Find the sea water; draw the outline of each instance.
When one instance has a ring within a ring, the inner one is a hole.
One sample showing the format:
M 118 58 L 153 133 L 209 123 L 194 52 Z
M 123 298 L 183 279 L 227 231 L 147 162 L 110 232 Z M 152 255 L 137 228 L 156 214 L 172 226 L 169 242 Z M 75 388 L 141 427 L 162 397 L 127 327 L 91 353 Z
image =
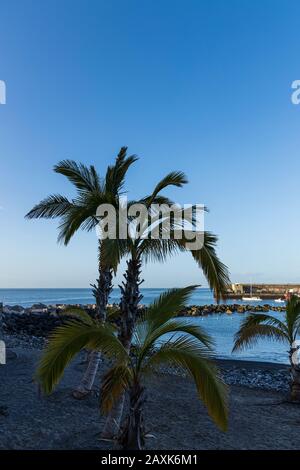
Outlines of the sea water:
M 223 314 L 210 315 L 202 317 L 185 318 L 189 322 L 198 323 L 208 333 L 214 338 L 216 345 L 216 352 L 218 357 L 228 359 L 238 359 L 282 363 L 288 363 L 288 358 L 287 353 L 288 345 L 281 343 L 265 339 L 260 341 L 252 348 L 233 354 L 231 353 L 235 334 L 246 314 L 241 314 L 235 313 L 231 315 Z M 95 303 L 90 289 L 66 288 L 68 289 L 0 289 L 0 302 L 9 305 L 14 305 L 16 304 L 28 307 L 35 303 L 54 304 L 58 303 L 73 304 L 82 304 Z M 212 293 L 209 289 L 201 288 L 195 290 L 188 304 L 203 305 L 215 303 Z M 158 288 L 145 288 L 141 290 L 143 297 L 142 303 L 147 305 L 162 293 L 166 289 Z M 119 289 L 114 289 L 110 298 L 110 302 L 114 303 L 119 301 Z M 266 303 L 270 305 L 278 305 L 273 301 L 265 300 L 261 302 L 255 302 L 254 306 Z M 271 312 L 272 315 L 278 318 L 283 318 L 285 312 Z M 233 300 L 227 300 L 228 305 L 233 303 L 244 304 L 248 302 Z

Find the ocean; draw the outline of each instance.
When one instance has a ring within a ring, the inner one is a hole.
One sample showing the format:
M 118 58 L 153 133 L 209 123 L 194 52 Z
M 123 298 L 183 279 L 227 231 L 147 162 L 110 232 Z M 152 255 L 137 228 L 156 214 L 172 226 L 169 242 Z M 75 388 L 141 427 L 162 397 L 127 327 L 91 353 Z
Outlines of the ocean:
M 199 323 L 215 340 L 216 346 L 216 353 L 219 358 L 232 359 L 240 359 L 254 361 L 261 361 L 279 363 L 287 363 L 287 345 L 267 340 L 261 340 L 256 344 L 254 348 L 237 353 L 231 354 L 234 335 L 238 329 L 241 321 L 246 316 L 235 313 L 231 316 L 225 315 L 212 315 L 205 317 L 197 317 L 186 320 Z M 77 303 L 81 304 L 94 303 L 94 299 L 91 293 L 91 289 L 84 288 L 50 289 L 0 289 L 0 302 L 9 305 L 14 305 L 16 304 L 28 307 L 35 303 L 55 304 L 58 303 L 73 304 Z M 190 299 L 190 304 L 202 305 L 215 303 L 212 293 L 209 289 L 199 288 L 193 294 Z M 165 289 L 159 288 L 143 288 L 141 291 L 143 295 L 142 303 L 147 305 L 155 298 L 165 291 Z M 119 289 L 114 289 L 110 298 L 110 303 L 119 302 Z M 271 314 L 281 319 L 285 312 L 271 312 Z M 228 300 L 227 303 L 238 303 L 242 304 L 246 302 L 234 300 Z M 271 305 L 276 305 L 276 303 L 268 300 L 260 303 L 267 303 Z

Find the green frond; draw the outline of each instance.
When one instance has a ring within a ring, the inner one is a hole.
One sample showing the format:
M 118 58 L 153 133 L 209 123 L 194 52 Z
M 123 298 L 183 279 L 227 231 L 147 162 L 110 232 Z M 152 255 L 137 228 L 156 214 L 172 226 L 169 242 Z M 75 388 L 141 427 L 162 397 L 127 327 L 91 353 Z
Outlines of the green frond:
M 136 326 L 135 337 L 137 344 L 141 344 L 143 349 L 146 351 L 156 346 L 158 342 L 164 341 L 164 335 L 169 335 L 183 333 L 192 337 L 199 341 L 209 349 L 213 349 L 214 342 L 210 335 L 205 332 L 202 327 L 191 323 L 184 319 L 177 318 L 169 320 L 161 325 L 153 328 L 151 322 L 150 324 L 146 321 L 138 321 Z
M 285 325 L 279 320 L 269 315 L 263 314 L 253 313 L 248 315 L 242 323 L 237 333 L 235 334 L 233 352 L 257 344 L 258 340 L 262 338 L 268 338 L 280 341 L 289 341 L 288 333 Z
M 89 221 L 90 225 L 94 224 L 95 227 L 97 222 L 92 216 L 87 214 L 87 209 L 83 207 L 77 206 L 70 211 L 61 218 L 61 222 L 58 228 L 59 232 L 58 237 L 58 243 L 62 243 L 67 246 L 69 242 L 76 232 L 85 224 Z
M 226 299 L 226 292 L 227 288 L 230 283 L 229 275 L 227 266 L 221 262 L 216 253 L 215 249 L 217 241 L 217 236 L 209 232 L 203 232 L 203 245 L 201 249 L 197 250 L 191 250 L 191 254 L 201 269 L 202 269 L 210 288 L 214 291 L 215 298 L 218 302 L 222 298 Z M 182 239 L 177 241 L 182 246 L 186 246 L 186 240 Z
M 150 206 L 158 195 L 162 190 L 169 186 L 181 187 L 188 182 L 188 181 L 184 173 L 180 171 L 173 171 L 168 174 L 163 178 L 159 181 L 160 182 L 156 185 L 152 194 L 148 200 L 148 205 Z
M 117 364 L 108 371 L 105 375 L 102 380 L 101 389 L 101 409 L 104 414 L 108 414 L 109 413 L 125 391 L 129 388 L 132 378 L 132 370 L 128 366 L 127 362 Z
M 150 354 L 159 344 L 166 340 L 166 335 L 170 336 L 169 341 L 173 341 L 174 337 L 184 334 L 197 340 L 209 350 L 212 351 L 214 344 L 212 337 L 205 332 L 200 326 L 190 323 L 185 319 L 175 319 L 169 320 L 161 325 L 153 328 L 152 324 L 141 319 L 137 324 L 134 335 L 134 343 L 140 347 L 138 368 L 141 365 L 145 357 Z
M 105 180 L 105 192 L 110 193 L 116 196 L 119 195 L 123 188 L 126 174 L 130 166 L 137 161 L 138 157 L 136 155 L 132 155 L 126 158 L 127 151 L 127 147 L 122 147 L 116 159 L 115 164 L 108 167 L 107 170 Z
M 54 166 L 54 171 L 67 177 L 70 182 L 74 184 L 77 189 L 83 191 L 96 191 L 100 190 L 100 179 L 96 172 L 95 168 L 93 166 L 89 168 L 85 165 L 81 163 L 77 164 L 75 161 L 66 159 L 61 161 Z
M 149 206 L 151 202 L 151 204 L 156 204 L 161 205 L 165 204 L 169 206 L 171 206 L 175 203 L 167 197 L 158 194 L 153 200 L 152 195 L 150 195 L 146 196 L 138 201 L 135 201 L 135 203 L 145 204 L 145 205 Z
M 41 384 L 42 388 L 45 393 L 50 393 L 61 379 L 65 369 L 75 356 L 84 348 L 96 349 L 111 357 L 117 357 L 119 360 L 125 357 L 127 353 L 120 342 L 114 334 L 114 329 L 108 325 L 97 324 L 90 325 L 74 320 L 72 320 L 59 327 L 50 335 L 49 342 L 41 358 L 36 374 L 37 379 Z
M 58 242 L 63 242 L 66 246 L 75 233 L 80 229 L 89 231 L 95 228 L 98 222 L 96 215 L 97 209 L 100 204 L 107 203 L 112 203 L 113 199 L 101 192 L 94 191 L 82 194 L 76 199 L 76 203 L 66 214 L 61 217 L 61 221 L 59 228 Z
M 111 266 L 115 273 L 120 262 L 123 257 L 130 253 L 132 245 L 132 241 L 129 239 L 112 239 L 109 238 L 101 240 L 101 267 Z
M 185 250 L 178 245 L 177 241 L 170 239 L 150 239 L 146 238 L 141 241 L 139 247 L 139 251 L 142 255 L 144 263 L 155 262 L 159 262 L 161 263 L 166 262 L 169 257 L 177 254 L 181 251 Z
M 63 216 L 67 214 L 74 206 L 73 202 L 71 202 L 65 197 L 61 195 L 50 195 L 44 199 L 38 204 L 33 207 L 25 216 L 26 219 L 44 218 L 50 219 Z
M 197 286 L 195 285 L 182 288 L 178 288 L 170 289 L 162 294 L 150 304 L 145 315 L 145 320 L 150 324 L 152 328 L 156 328 L 162 325 L 170 319 L 178 314 L 186 305 L 191 295 Z
M 185 335 L 183 335 L 172 342 L 169 342 L 161 346 L 145 363 L 145 369 L 153 370 L 158 368 L 164 364 L 173 364 L 189 374 L 195 382 L 199 397 L 204 403 L 207 408 L 209 414 L 216 424 L 224 431 L 227 429 L 228 419 L 227 388 L 222 379 L 217 368 L 211 360 L 212 356 L 208 353 L 206 348 L 201 345 L 199 341 Z

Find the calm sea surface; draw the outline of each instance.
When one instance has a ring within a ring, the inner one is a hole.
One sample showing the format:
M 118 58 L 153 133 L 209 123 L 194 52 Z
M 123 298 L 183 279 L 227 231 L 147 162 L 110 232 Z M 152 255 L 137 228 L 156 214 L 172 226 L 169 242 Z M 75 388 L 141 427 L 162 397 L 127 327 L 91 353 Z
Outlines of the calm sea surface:
M 216 344 L 216 350 L 219 357 L 226 358 L 283 363 L 287 363 L 287 345 L 273 342 L 266 340 L 262 340 L 253 348 L 239 353 L 231 354 L 233 341 L 233 337 L 238 328 L 241 321 L 245 316 L 236 313 L 230 316 L 226 315 L 214 315 L 189 319 L 187 321 L 198 322 L 210 334 L 214 337 Z M 17 304 L 26 307 L 39 302 L 47 304 L 64 303 L 69 304 L 80 303 L 78 304 L 95 303 L 90 289 L 0 289 L 0 302 L 9 305 L 13 305 Z M 190 300 L 190 304 L 195 304 L 202 305 L 215 303 L 211 291 L 208 289 L 202 288 L 195 291 Z M 148 304 L 165 290 L 160 288 L 154 289 L 141 289 L 144 298 L 141 303 Z M 110 298 L 110 302 L 118 302 L 119 298 L 119 289 L 114 289 Z M 273 315 L 279 318 L 283 318 L 284 312 L 272 312 Z M 246 302 L 233 300 L 226 303 L 238 303 L 242 304 Z M 267 303 L 273 305 L 277 305 L 272 301 L 264 301 L 260 303 Z

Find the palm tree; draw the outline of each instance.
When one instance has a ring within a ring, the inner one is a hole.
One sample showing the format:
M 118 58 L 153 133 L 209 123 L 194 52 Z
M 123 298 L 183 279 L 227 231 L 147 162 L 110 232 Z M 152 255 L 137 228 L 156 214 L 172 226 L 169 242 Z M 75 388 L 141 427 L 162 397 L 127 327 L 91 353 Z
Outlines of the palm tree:
M 121 327 L 119 333 L 119 338 L 127 351 L 129 352 L 138 313 L 138 306 L 143 297 L 140 291 L 142 266 L 144 262 L 154 261 L 165 262 L 169 256 L 189 251 L 198 265 L 203 271 L 210 287 L 213 291 L 217 300 L 225 296 L 226 289 L 230 282 L 227 268 L 219 259 L 215 250 L 217 239 L 215 235 L 209 232 L 203 232 L 203 246 L 197 250 L 191 251 L 187 250 L 187 238 L 176 239 L 175 233 L 178 227 L 171 224 L 170 239 L 153 239 L 140 237 L 136 239 L 129 238 L 125 241 L 118 241 L 113 250 L 108 250 L 104 256 L 113 254 L 118 259 L 127 254 L 129 257 L 123 283 L 119 286 L 121 290 L 120 308 L 121 312 Z M 118 433 L 123 411 L 124 401 L 124 395 L 120 401 L 113 409 L 103 429 L 102 438 L 111 439 Z M 177 172 L 168 175 L 157 185 L 152 195 L 141 200 L 149 206 L 158 198 L 158 189 L 172 184 L 181 187 L 187 180 L 182 173 Z M 108 246 L 113 244 L 113 241 L 109 241 Z M 171 201 L 167 202 L 172 205 Z
M 181 289 L 173 289 L 163 294 L 153 302 L 137 323 L 134 333 L 135 350 L 133 355 L 128 351 L 117 336 L 113 326 L 92 319 L 83 311 L 80 321 L 73 319 L 55 330 L 41 359 L 37 372 L 37 377 L 45 393 L 51 393 L 61 378 L 66 367 L 78 352 L 85 347 L 98 350 L 113 360 L 113 365 L 104 377 L 101 389 L 101 407 L 103 412 L 109 413 L 125 392 L 129 398 L 129 409 L 119 439 L 124 449 L 141 449 L 144 444 L 143 408 L 146 399 L 144 377 L 159 371 L 163 365 L 173 364 L 188 374 L 195 383 L 199 398 L 204 402 L 211 417 L 222 430 L 226 430 L 228 420 L 227 397 L 227 389 L 220 376 L 218 370 L 212 361 L 212 340 L 199 326 L 188 323 L 184 320 L 174 318 L 184 307 L 195 286 Z
M 292 401 L 300 402 L 300 369 L 297 357 L 297 352 L 299 348 L 296 342 L 300 326 L 300 299 L 293 294 L 287 302 L 286 308 L 286 312 L 282 321 L 268 314 L 250 313 L 242 323 L 239 330 L 235 336 L 235 343 L 233 349 L 235 351 L 251 346 L 255 345 L 260 338 L 267 338 L 286 343 L 289 345 L 289 354 L 291 378 L 290 388 L 291 388 L 290 396 Z
M 109 203 L 117 207 L 119 203 L 119 197 L 123 190 L 126 173 L 131 165 L 138 159 L 135 155 L 127 156 L 127 147 L 122 147 L 119 152 L 114 165 L 108 167 L 103 182 L 94 166 L 88 167 L 70 160 L 61 161 L 54 167 L 54 171 L 65 176 L 75 186 L 76 196 L 72 201 L 61 195 L 51 195 L 32 208 L 25 217 L 29 219 L 40 218 L 52 219 L 60 218 L 58 241 L 67 245 L 76 232 L 80 229 L 92 231 L 100 221 L 96 217 L 96 212 L 99 205 Z M 99 239 L 98 248 L 98 271 L 99 275 L 96 284 L 92 285 L 96 303 L 96 314 L 99 320 L 105 321 L 108 300 L 112 287 L 112 278 L 117 266 L 109 257 L 104 262 L 103 251 L 104 240 Z M 79 385 L 73 393 L 74 398 L 84 398 L 91 390 L 100 360 L 100 355 L 97 351 L 90 355 L 87 369 Z

